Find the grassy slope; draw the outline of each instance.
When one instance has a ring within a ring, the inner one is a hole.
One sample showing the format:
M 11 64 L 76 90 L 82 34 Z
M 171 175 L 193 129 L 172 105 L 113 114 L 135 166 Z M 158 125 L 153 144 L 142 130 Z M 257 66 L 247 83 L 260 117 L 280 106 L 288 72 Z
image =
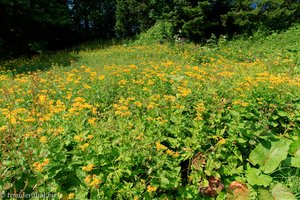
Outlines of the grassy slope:
M 136 197 L 150 199 L 155 197 L 178 196 L 182 198 L 197 197 L 199 180 L 203 185 L 207 176 L 220 177 L 226 188 L 234 180 L 246 183 L 254 200 L 260 193 L 256 185 L 252 187 L 246 172 L 249 164 L 254 168 L 248 161 L 249 153 L 261 142 L 272 140 L 298 141 L 300 109 L 299 46 L 300 26 L 281 34 L 247 39 L 238 39 L 232 42 L 220 41 L 218 45 L 202 47 L 188 44 L 162 45 L 114 45 L 103 48 L 96 48 L 73 52 L 61 52 L 51 55 L 37 56 L 30 60 L 24 59 L 13 60 L 2 64 L 3 67 L 14 68 L 20 66 L 15 72 L 3 72 L 0 76 L 1 97 L 0 118 L 1 146 L 10 152 L 1 154 L 1 188 L 10 191 L 23 189 L 28 193 L 34 191 L 59 192 L 64 195 L 75 193 L 75 198 L 82 199 L 89 197 L 123 198 L 128 199 Z M 291 191 L 299 196 L 299 170 L 283 164 L 270 175 L 275 183 L 279 181 L 290 187 Z M 10 75 L 20 72 L 35 69 L 46 70 L 28 74 Z M 218 197 L 222 199 L 226 192 L 222 192 Z

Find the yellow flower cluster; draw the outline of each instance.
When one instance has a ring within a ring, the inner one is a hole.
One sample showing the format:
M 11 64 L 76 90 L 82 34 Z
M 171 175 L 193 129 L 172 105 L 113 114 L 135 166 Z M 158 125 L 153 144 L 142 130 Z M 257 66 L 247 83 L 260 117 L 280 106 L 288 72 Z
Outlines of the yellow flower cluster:
M 157 189 L 158 188 L 150 185 L 147 186 L 147 191 L 150 192 L 155 192 Z
M 47 137 L 45 136 L 41 136 L 40 138 L 40 142 L 44 144 L 47 143 Z
M 20 123 L 23 119 L 22 115 L 23 116 L 25 116 L 29 114 L 29 110 L 28 112 L 25 108 L 18 108 L 14 110 L 10 110 L 6 108 L 2 108 L 4 109 L 0 109 L 0 111 L 6 118 L 10 124 L 15 125 Z
M 88 164 L 87 166 L 83 166 L 82 169 L 84 171 L 90 172 L 91 171 L 95 168 L 95 165 L 93 164 Z
M 184 87 L 180 86 L 179 85 L 177 89 L 178 93 L 177 96 L 180 97 L 185 97 L 192 93 L 191 89 Z
M 33 169 L 38 172 L 42 172 L 44 169 L 44 167 L 48 165 L 50 161 L 51 160 L 47 158 L 42 161 L 44 162 L 35 162 L 33 165 Z
M 88 146 L 89 148 L 89 143 L 84 143 L 83 145 L 79 145 L 80 148 L 83 152 Z
M 163 96 L 165 100 L 165 101 L 173 103 L 176 101 L 176 97 L 172 95 L 165 95 Z
M 50 105 L 50 109 L 49 107 L 50 112 L 54 113 L 58 113 L 62 112 L 66 110 L 66 106 L 65 105 L 61 100 L 57 100 L 56 103 L 56 105 Z
M 130 97 L 126 99 L 122 98 L 119 99 L 118 103 L 115 103 L 113 106 L 113 107 L 115 110 L 115 114 L 123 117 L 130 116 L 132 114 L 129 110 L 129 107 L 130 101 L 134 101 L 136 99 L 134 98 Z M 135 102 L 132 104 L 139 105 L 141 106 L 139 101 L 138 103 Z
M 73 193 L 69 193 L 67 198 L 70 199 L 74 199 L 75 198 L 75 194 Z
M 231 103 L 234 105 L 241 105 L 242 107 L 246 107 L 250 104 L 247 102 L 245 102 L 241 100 L 236 100 Z
M 180 155 L 179 152 L 175 152 L 169 149 L 165 146 L 158 142 L 154 143 L 156 144 L 156 149 L 159 151 L 166 151 L 167 154 L 175 158 L 179 156 Z
M 87 103 L 86 104 L 86 100 L 80 97 L 78 97 L 73 100 L 73 103 L 70 109 L 68 110 L 70 114 L 77 115 L 79 115 L 81 110 L 86 109 L 92 109 L 93 107 L 93 106 Z
M 92 175 L 88 175 L 85 179 L 85 183 L 87 183 L 90 187 L 99 188 L 99 186 L 101 182 L 101 180 L 97 177 L 98 176 L 94 174 Z
M 206 110 L 205 106 L 203 102 L 198 102 L 200 103 L 197 103 L 195 108 L 196 112 L 196 116 L 195 120 L 203 120 L 202 115 L 205 110 Z
M 147 109 L 150 110 L 158 106 L 159 106 L 159 104 L 152 102 L 151 102 L 147 105 Z

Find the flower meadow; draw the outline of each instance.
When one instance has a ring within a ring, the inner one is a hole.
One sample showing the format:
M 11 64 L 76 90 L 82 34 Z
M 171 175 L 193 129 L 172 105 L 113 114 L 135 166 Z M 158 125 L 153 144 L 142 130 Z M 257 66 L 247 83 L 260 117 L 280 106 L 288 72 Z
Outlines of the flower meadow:
M 227 44 L 216 47 L 201 47 L 189 44 L 176 44 L 172 46 L 164 44 L 147 46 L 131 45 L 124 46 L 116 45 L 102 49 L 80 51 L 77 55 L 79 59 L 71 60 L 71 65 L 67 67 L 53 65 L 50 69 L 24 73 L 14 73 L 14 71 L 2 71 L 0 77 L 0 133 L 1 137 L 0 172 L 0 190 L 6 193 L 55 193 L 57 199 L 248 199 L 296 199 L 300 197 L 300 138 L 300 77 L 296 70 L 299 65 L 287 53 L 274 51 L 266 55 L 254 54 L 248 47 L 236 49 Z

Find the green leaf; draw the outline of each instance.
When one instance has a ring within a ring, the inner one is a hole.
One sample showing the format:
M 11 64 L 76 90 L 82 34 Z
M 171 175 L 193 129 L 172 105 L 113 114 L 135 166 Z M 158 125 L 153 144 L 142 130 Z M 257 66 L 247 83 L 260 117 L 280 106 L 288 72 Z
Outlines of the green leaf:
M 76 199 L 86 199 L 88 194 L 88 191 L 82 189 L 77 191 L 76 191 L 75 195 Z
M 290 146 L 289 152 L 292 156 L 293 155 L 298 151 L 300 151 L 300 140 L 297 140 L 293 142 L 292 143 Z
M 259 189 L 259 200 L 274 200 L 274 198 L 269 190 L 265 189 Z
M 291 157 L 291 166 L 300 168 L 300 148 L 294 155 L 294 157 Z
M 239 112 L 232 110 L 230 110 L 230 113 L 231 115 L 236 117 L 240 115 Z
M 278 115 L 282 117 L 288 116 L 286 115 L 288 114 L 284 111 L 278 111 Z
M 275 200 L 297 200 L 297 199 L 294 194 L 289 191 L 287 187 L 280 183 L 276 184 L 272 189 L 272 196 L 273 196 Z
M 260 170 L 255 168 L 250 168 L 250 166 L 247 170 L 247 172 L 246 177 L 249 184 L 252 185 L 264 186 L 265 187 L 269 186 L 272 181 L 272 177 L 268 176 L 269 175 L 262 174 Z
M 258 164 L 262 170 L 266 173 L 272 173 L 287 156 L 289 148 L 289 144 L 286 140 L 282 140 L 280 141 L 271 143 L 271 148 L 269 149 L 265 147 L 260 143 L 250 154 L 249 159 L 250 162 L 254 165 Z
M 166 177 L 162 177 L 160 178 L 161 186 L 165 188 L 166 187 L 167 187 L 170 182 L 169 181 Z

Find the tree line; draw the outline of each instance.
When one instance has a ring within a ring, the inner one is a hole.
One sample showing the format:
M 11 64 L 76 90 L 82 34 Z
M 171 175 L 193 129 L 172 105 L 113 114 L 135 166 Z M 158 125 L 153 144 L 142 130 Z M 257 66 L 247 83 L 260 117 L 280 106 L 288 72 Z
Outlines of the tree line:
M 13 55 L 25 53 L 35 53 L 47 50 L 52 50 L 66 47 L 87 40 L 99 38 L 103 39 L 116 37 L 121 38 L 128 38 L 146 30 L 159 21 L 166 21 L 172 24 L 172 34 L 183 37 L 195 42 L 202 42 L 209 38 L 213 34 L 217 37 L 221 35 L 226 35 L 230 38 L 236 34 L 245 33 L 250 34 L 254 31 L 259 29 L 268 30 L 281 30 L 289 27 L 293 24 L 299 22 L 300 16 L 300 0 L 294 0 L 177 0 L 60 0 L 0 0 L 0 55 Z

